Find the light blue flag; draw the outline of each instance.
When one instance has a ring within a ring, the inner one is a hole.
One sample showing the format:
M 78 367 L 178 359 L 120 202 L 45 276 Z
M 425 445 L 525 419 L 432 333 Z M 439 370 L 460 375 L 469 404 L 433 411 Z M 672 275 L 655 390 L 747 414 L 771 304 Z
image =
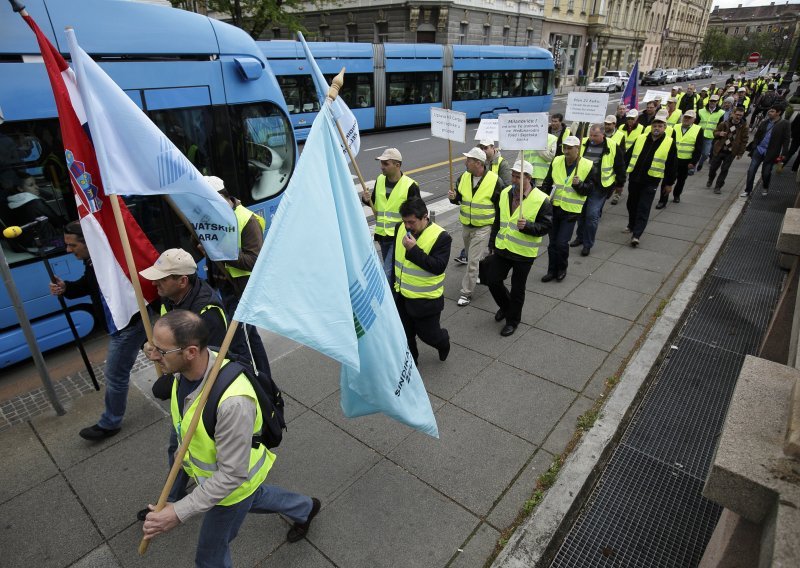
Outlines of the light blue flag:
M 278 208 L 260 254 L 234 316 L 235 320 L 265 328 L 309 346 L 340 362 L 341 405 L 345 416 L 354 417 L 380 412 L 437 438 L 438 431 L 428 395 L 408 348 L 403 328 L 377 254 L 346 162 L 340 147 L 340 140 L 327 104 L 315 120 L 294 174 Z
M 209 258 L 215 261 L 238 259 L 238 233 L 236 217 L 231 207 L 205 180 L 198 170 L 125 93 L 78 45 L 73 30 L 66 30 L 71 55 L 103 180 L 106 194 L 135 195 L 168 195 L 192 225 Z

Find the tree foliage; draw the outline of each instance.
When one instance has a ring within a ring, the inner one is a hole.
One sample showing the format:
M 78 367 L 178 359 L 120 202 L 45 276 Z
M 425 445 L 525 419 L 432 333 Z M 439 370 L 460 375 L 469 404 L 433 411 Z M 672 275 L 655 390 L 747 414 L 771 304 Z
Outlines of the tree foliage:
M 701 52 L 701 60 L 709 62 L 731 62 L 737 64 L 744 64 L 751 53 L 758 52 L 761 57 L 761 62 L 785 60 L 790 54 L 790 48 L 794 39 L 790 36 L 784 39 L 788 34 L 784 33 L 760 32 L 752 32 L 745 35 L 727 35 L 717 28 L 708 28 L 703 42 Z
M 173 6 L 193 11 L 223 14 L 230 18 L 230 23 L 244 30 L 255 39 L 259 39 L 265 31 L 277 28 L 287 32 L 306 31 L 301 22 L 302 14 L 301 9 L 308 3 L 300 0 L 171 0 Z

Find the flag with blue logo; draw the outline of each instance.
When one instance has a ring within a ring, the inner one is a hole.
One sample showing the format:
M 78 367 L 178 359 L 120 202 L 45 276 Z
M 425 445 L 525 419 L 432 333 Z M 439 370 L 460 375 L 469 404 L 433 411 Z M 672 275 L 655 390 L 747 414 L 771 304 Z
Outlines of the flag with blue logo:
M 337 97 L 331 105 L 334 118 L 342 129 L 353 156 L 357 155 L 360 149 L 360 133 L 357 121 L 351 110 L 341 97 Z M 297 34 L 311 68 L 311 73 L 321 106 L 325 106 L 330 86 L 329 86 L 317 64 L 302 34 L 298 31 Z M 339 143 L 347 162 L 351 161 L 339 137 Z
M 294 173 L 277 211 L 260 254 L 234 316 L 235 320 L 267 329 L 309 346 L 340 362 L 341 405 L 345 416 L 354 417 L 380 412 L 436 438 L 438 431 L 429 398 L 408 347 L 403 328 L 377 254 L 340 145 L 340 140 L 327 104 L 315 119 Z
M 638 59 L 634 66 L 624 90 L 620 102 L 625 105 L 628 109 L 638 109 L 638 94 L 637 90 L 638 76 Z
M 66 34 L 79 89 L 102 175 L 106 193 L 133 196 L 168 194 L 191 224 L 207 255 L 212 260 L 232 260 L 238 258 L 238 245 L 237 220 L 231 207 L 205 180 L 203 176 L 189 160 L 102 69 L 78 46 L 73 30 L 67 30 Z

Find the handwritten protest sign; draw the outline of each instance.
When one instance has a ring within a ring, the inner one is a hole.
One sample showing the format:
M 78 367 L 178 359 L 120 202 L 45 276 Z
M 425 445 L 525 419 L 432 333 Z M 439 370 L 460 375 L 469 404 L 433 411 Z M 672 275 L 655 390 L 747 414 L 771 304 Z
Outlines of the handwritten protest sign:
M 431 108 L 431 136 L 462 143 L 466 143 L 466 113 L 440 108 Z
M 505 150 L 544 150 L 547 146 L 548 118 L 547 113 L 505 113 L 499 115 L 499 139 L 500 147 Z
M 497 141 L 499 137 L 498 130 L 498 119 L 481 119 L 480 123 L 475 135 L 475 140 L 490 139 L 494 141 Z
M 565 114 L 565 120 L 570 121 L 597 123 L 603 123 L 605 118 L 608 105 L 609 93 L 600 93 L 578 92 L 569 92 Z

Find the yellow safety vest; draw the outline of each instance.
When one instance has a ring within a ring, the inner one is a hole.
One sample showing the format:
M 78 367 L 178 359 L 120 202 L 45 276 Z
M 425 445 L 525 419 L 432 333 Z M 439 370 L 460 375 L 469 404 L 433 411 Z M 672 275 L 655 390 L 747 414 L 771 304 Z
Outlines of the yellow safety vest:
M 519 206 L 512 212 L 510 211 L 509 198 L 511 186 L 507 186 L 500 194 L 500 225 L 495 242 L 495 248 L 505 250 L 525 257 L 534 258 L 538 256 L 539 245 L 542 240 L 541 236 L 533 236 L 519 231 L 517 225 L 520 210 Z M 533 187 L 527 196 L 522 201 L 523 216 L 527 220 L 535 220 L 542 205 L 549 197 L 537 188 Z
M 237 220 L 237 226 L 238 248 L 241 249 L 241 238 L 243 229 L 252 216 L 255 216 L 263 232 L 265 228 L 265 221 L 263 217 L 254 213 L 242 205 L 240 203 L 234 210 Z M 226 263 L 225 267 L 231 277 L 236 278 L 250 275 L 252 271 L 247 271 L 231 266 Z
M 686 160 L 691 159 L 695 146 L 697 137 L 701 129 L 700 125 L 693 124 L 684 135 L 682 127 L 676 127 L 674 131 L 675 135 L 677 156 L 678 159 Z
M 681 119 L 682 115 L 681 111 L 680 110 L 676 108 L 669 116 L 667 120 L 668 125 L 669 124 L 674 125 L 678 124 Z
M 608 145 L 610 151 L 606 154 L 604 150 L 601 156 L 600 168 L 601 180 L 601 185 L 606 188 L 612 186 L 616 180 L 613 167 L 618 145 L 612 143 Z M 587 144 L 588 138 L 584 138 L 581 145 L 580 156 L 583 157 Z
M 406 250 L 401 241 L 406 233 L 398 232 L 396 236 L 395 249 L 395 260 L 394 264 L 395 276 L 394 289 L 404 297 L 411 299 L 433 299 L 441 297 L 444 291 L 445 272 L 437 276 L 423 269 L 406 258 Z M 429 254 L 438 237 L 445 230 L 440 226 L 432 222 L 422 231 L 417 241 L 417 246 L 427 254 Z
M 223 307 L 213 304 L 208 304 L 202 308 L 199 315 L 203 314 L 210 309 L 218 309 L 223 320 L 224 324 L 227 330 L 227 320 Z M 166 314 L 167 312 L 166 306 L 162 303 L 160 309 L 160 315 L 162 316 Z
M 685 94 L 684 92 L 680 92 L 675 98 L 676 98 L 676 107 L 679 107 L 682 99 Z
M 586 197 L 578 194 L 573 188 L 572 183 L 575 174 L 581 182 L 584 182 L 592 170 L 593 164 L 591 160 L 579 156 L 577 166 L 573 168 L 572 173 L 568 176 L 566 170 L 565 158 L 562 154 L 554 159 L 551 168 L 551 175 L 553 182 L 552 202 L 554 207 L 557 206 L 567 212 L 580 213 L 583 207 Z
M 492 163 L 491 168 L 490 168 L 492 172 L 497 173 L 499 172 L 499 168 L 500 164 L 504 161 L 504 159 L 501 155 L 496 162 Z
M 699 126 L 703 129 L 705 139 L 712 139 L 714 131 L 718 124 L 720 119 L 724 114 L 725 111 L 718 107 L 713 113 L 704 108 L 699 111 L 698 115 L 700 119 Z
M 673 130 L 673 126 L 669 124 L 665 124 L 665 132 L 667 136 L 672 136 Z M 642 133 L 642 137 L 647 137 L 652 131 L 651 125 L 648 125 L 644 130 Z
M 644 128 L 641 124 L 637 124 L 631 133 L 627 131 L 627 126 L 620 127 L 623 131 L 625 138 L 625 145 L 626 149 L 632 147 L 643 132 Z
M 375 199 L 376 217 L 375 234 L 385 236 L 394 236 L 396 225 L 402 221 L 399 211 L 400 205 L 407 200 L 410 187 L 415 183 L 413 179 L 403 174 L 394 187 L 387 198 L 386 193 L 386 176 L 382 174 L 377 177 L 375 188 Z
M 183 460 L 183 468 L 200 486 L 218 470 L 215 440 L 207 433 L 202 419 L 200 419 Z M 238 487 L 217 504 L 227 506 L 235 504 L 251 496 L 264 481 L 275 460 L 275 455 L 261 444 L 256 448 L 251 448 L 247 479 Z M 172 389 L 171 406 L 172 422 L 180 444 L 187 432 L 193 416 L 198 410 L 200 395 L 191 404 L 181 418 L 180 407 L 183 401 L 177 399 L 178 380 L 174 380 Z M 262 412 L 252 385 L 244 375 L 240 374 L 220 397 L 219 405 L 228 398 L 234 396 L 244 396 L 250 398 L 256 404 L 256 418 L 253 430 L 254 436 L 260 432 L 263 424 Z M 222 367 L 230 361 L 224 359 Z
M 545 179 L 550 166 L 550 161 L 546 160 L 541 156 L 539 151 L 530 150 L 526 150 L 523 155 L 523 159 L 528 162 L 533 166 L 532 179 L 537 180 L 543 180 Z M 557 136 L 548 133 L 548 147 L 557 143 Z
M 665 135 L 664 139 L 656 150 L 651 163 L 647 172 L 650 177 L 663 178 L 665 174 L 665 167 L 670 148 L 673 142 L 673 137 Z M 643 147 L 647 137 L 643 136 L 638 139 L 636 144 L 633 149 L 632 155 L 627 172 L 631 173 L 635 166 L 639 155 Z
M 615 132 L 609 139 L 616 143 L 620 150 L 624 152 L 626 149 L 625 133 L 623 128 L 618 128 Z
M 491 199 L 499 178 L 497 174 L 487 170 L 484 175 L 474 195 L 473 196 L 472 175 L 467 171 L 461 176 L 458 189 L 461 196 L 460 211 L 459 218 L 462 224 L 478 227 L 490 225 L 494 222 L 495 210 Z

